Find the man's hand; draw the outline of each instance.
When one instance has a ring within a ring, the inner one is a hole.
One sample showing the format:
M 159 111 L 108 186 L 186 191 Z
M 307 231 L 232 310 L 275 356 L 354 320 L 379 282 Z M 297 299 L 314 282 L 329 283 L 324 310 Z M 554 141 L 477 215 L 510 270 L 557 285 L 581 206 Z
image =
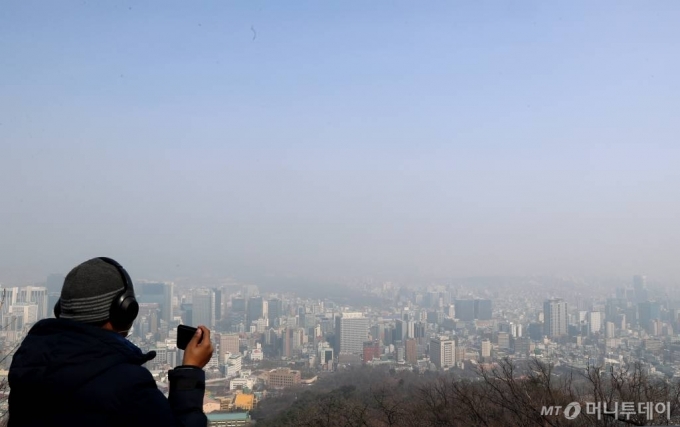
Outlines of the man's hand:
M 210 337 L 210 330 L 204 326 L 198 326 L 196 332 L 187 346 L 184 352 L 183 361 L 183 365 L 189 365 L 204 368 L 211 358 L 214 350 Z

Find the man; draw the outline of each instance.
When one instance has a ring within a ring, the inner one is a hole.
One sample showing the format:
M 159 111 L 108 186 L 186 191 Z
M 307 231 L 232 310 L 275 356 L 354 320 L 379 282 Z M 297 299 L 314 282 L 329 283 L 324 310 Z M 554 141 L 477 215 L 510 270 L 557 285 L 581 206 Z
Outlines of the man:
M 55 319 L 41 320 L 33 326 L 13 358 L 9 373 L 9 427 L 53 426 L 57 427 L 92 426 L 165 426 L 206 427 L 207 419 L 202 410 L 205 385 L 205 373 L 202 369 L 209 361 L 213 352 L 209 330 L 201 325 L 184 352 L 183 364 L 169 372 L 170 390 L 167 400 L 158 388 L 150 372 L 141 365 L 155 357 L 155 352 L 144 353 L 125 338 L 139 310 L 129 275 L 116 261 L 108 258 L 94 258 L 76 267 L 66 276 L 59 301 L 55 307 Z

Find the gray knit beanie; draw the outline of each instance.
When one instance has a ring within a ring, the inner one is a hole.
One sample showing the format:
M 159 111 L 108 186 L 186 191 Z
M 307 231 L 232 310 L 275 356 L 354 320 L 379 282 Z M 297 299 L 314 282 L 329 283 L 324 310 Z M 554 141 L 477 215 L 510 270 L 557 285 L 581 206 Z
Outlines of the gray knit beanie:
M 116 267 L 98 258 L 93 258 L 73 268 L 65 278 L 61 293 L 60 302 L 61 311 L 60 318 L 69 319 L 87 323 L 96 323 L 103 322 L 109 319 L 110 309 L 117 294 L 126 288 L 121 274 Z

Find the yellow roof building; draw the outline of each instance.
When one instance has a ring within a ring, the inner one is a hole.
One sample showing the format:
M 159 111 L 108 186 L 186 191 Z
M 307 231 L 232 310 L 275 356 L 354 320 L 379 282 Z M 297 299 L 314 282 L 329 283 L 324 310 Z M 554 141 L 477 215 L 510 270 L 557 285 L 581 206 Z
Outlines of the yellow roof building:
M 254 395 L 250 394 L 237 394 L 234 400 L 234 407 L 245 410 L 252 410 L 254 405 Z

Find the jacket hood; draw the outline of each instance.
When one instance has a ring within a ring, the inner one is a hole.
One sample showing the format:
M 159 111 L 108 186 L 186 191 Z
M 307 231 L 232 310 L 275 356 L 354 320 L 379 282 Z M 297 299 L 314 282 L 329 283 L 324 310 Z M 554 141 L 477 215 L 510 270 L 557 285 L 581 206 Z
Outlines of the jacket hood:
M 8 377 L 10 389 L 20 389 L 29 390 L 37 395 L 42 394 L 51 395 L 55 393 L 66 394 L 79 388 L 107 370 L 119 364 L 132 364 L 141 365 L 155 357 L 155 352 L 144 353 L 136 346 L 123 337 L 111 331 L 67 319 L 45 319 L 36 323 L 31 329 L 13 357 Z

